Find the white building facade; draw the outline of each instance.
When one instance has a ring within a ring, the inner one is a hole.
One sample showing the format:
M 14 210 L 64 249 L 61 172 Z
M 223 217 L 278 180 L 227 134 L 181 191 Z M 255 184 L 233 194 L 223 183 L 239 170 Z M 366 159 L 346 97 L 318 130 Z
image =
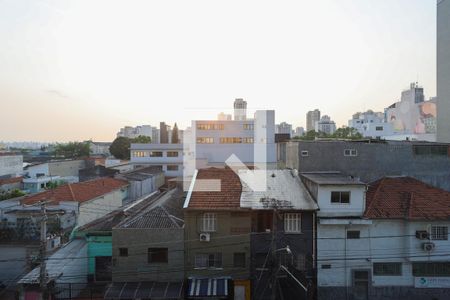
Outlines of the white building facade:
M 356 130 L 364 136 L 362 137 L 375 138 L 382 138 L 386 136 L 391 136 L 393 133 L 392 128 L 392 124 L 385 121 L 385 114 L 382 112 L 373 112 L 371 109 L 366 112 L 361 113 L 359 112 L 353 115 L 352 119 L 348 121 L 348 127 L 358 129 Z
M 130 163 L 137 166 L 159 166 L 166 176 L 171 177 L 183 176 L 183 144 L 131 144 L 130 151 Z

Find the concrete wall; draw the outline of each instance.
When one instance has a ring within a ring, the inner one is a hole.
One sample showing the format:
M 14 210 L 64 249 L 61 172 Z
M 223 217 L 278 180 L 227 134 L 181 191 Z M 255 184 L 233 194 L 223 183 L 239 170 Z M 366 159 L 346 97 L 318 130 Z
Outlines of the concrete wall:
M 288 142 L 287 149 L 286 167 L 298 169 L 300 172 L 323 171 L 339 171 L 344 174 L 358 177 L 365 182 L 370 182 L 378 179 L 384 176 L 395 175 L 408 175 L 435 186 L 450 191 L 450 157 L 447 155 L 415 155 L 413 149 L 413 143 L 409 142 L 396 142 L 376 143 L 356 142 L 334 141 L 300 141 L 296 142 Z M 344 149 L 356 149 L 358 153 L 357 157 L 349 157 L 344 156 Z M 308 151 L 308 156 L 301 156 L 302 150 Z
M 113 243 L 114 247 L 113 252 L 114 263 L 113 268 L 113 282 L 119 282 L 128 281 L 132 282 L 141 281 L 175 281 L 184 279 L 184 229 L 151 229 L 113 228 Z M 168 263 L 148 263 L 148 248 L 160 248 L 168 248 Z M 128 257 L 123 257 L 119 256 L 119 248 L 128 248 Z
M 105 215 L 110 212 L 118 208 L 123 205 L 123 200 L 126 198 L 127 192 L 119 189 L 112 192 L 86 202 L 80 203 L 79 210 L 77 226 L 82 226 Z
M 88 277 L 95 280 L 95 275 L 96 269 L 95 265 L 96 259 L 94 258 L 104 256 L 112 257 L 112 236 L 88 236 L 86 239 L 88 243 L 87 249 L 87 253 L 88 261 L 87 260 Z
M 318 216 L 360 216 L 364 213 L 365 207 L 365 186 L 339 185 L 334 186 L 330 185 L 320 186 L 318 190 L 318 204 L 320 208 L 320 211 L 318 211 Z M 350 204 L 331 203 L 331 193 L 334 191 L 350 192 Z
M 49 175 L 54 176 L 73 176 L 78 177 L 78 174 L 79 170 L 83 169 L 87 166 L 84 160 L 68 160 L 66 161 L 60 161 L 50 162 L 48 163 L 49 167 Z
M 437 99 L 437 141 L 450 143 L 450 0 L 439 0 L 437 6 Z
M 21 155 L 0 155 L 0 177 L 14 177 L 18 176 L 22 173 L 23 167 L 23 156 Z
M 249 213 L 241 213 L 222 211 L 217 211 L 217 231 L 211 234 L 211 242 L 201 242 L 199 236 L 201 232 L 202 218 L 203 212 L 197 211 L 185 211 L 185 267 L 186 277 L 193 276 L 202 276 L 211 277 L 230 276 L 234 279 L 249 279 L 250 252 L 250 242 L 251 220 Z M 195 255 L 198 253 L 222 253 L 222 260 L 223 268 L 219 269 L 194 269 Z M 246 253 L 246 268 L 233 268 L 233 253 Z

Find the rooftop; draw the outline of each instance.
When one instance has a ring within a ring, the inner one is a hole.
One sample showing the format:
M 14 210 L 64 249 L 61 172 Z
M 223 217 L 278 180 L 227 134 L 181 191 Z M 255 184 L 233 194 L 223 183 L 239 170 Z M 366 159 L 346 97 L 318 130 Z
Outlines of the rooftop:
M 450 192 L 445 191 L 422 182 L 411 177 L 385 177 L 370 184 L 366 195 L 367 207 L 364 216 L 368 218 L 377 219 L 395 219 L 418 220 L 431 220 L 440 219 L 438 220 L 450 219 Z
M 290 170 L 255 170 L 253 174 L 262 176 L 266 176 L 266 191 L 252 191 L 243 180 L 241 182 L 243 187 L 240 202 L 241 207 L 245 208 L 260 209 L 271 209 L 275 204 L 278 208 L 306 210 L 317 210 L 318 206 L 309 193 L 295 172 Z M 240 178 L 243 179 L 245 175 L 248 171 L 242 169 L 239 173 Z
M 362 182 L 357 178 L 350 176 L 346 176 L 338 172 L 318 172 L 310 173 L 304 172 L 306 173 L 301 173 L 301 176 L 317 184 L 322 185 L 366 185 Z
M 14 177 L 12 178 L 0 178 L 0 185 L 16 183 L 20 183 L 22 181 L 23 177 Z
M 234 171 L 228 168 L 209 168 L 207 169 L 199 169 L 197 175 L 193 180 L 194 180 L 193 190 L 191 196 L 187 199 L 188 209 L 240 209 L 240 200 L 242 188 L 241 182 L 238 175 L 234 173 Z M 214 190 L 219 187 L 211 181 L 204 182 L 200 184 L 198 180 L 218 180 L 220 183 L 220 189 L 216 191 L 207 191 L 208 186 L 205 186 L 205 183 L 211 187 L 211 190 Z
M 41 201 L 49 201 L 53 203 L 58 203 L 61 201 L 75 201 L 80 203 L 94 199 L 103 195 L 124 187 L 128 185 L 128 182 L 124 180 L 109 178 L 101 178 L 93 180 L 79 183 L 61 185 L 53 189 L 25 197 L 22 201 L 22 204 L 29 205 L 35 204 Z

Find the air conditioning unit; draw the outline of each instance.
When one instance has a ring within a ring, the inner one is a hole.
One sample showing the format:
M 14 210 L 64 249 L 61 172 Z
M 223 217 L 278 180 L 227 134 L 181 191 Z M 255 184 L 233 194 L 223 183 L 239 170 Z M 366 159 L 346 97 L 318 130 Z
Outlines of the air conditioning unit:
M 429 237 L 429 235 L 427 231 L 425 230 L 419 230 L 417 231 L 416 232 L 416 238 L 422 240 L 428 239 Z
M 422 249 L 425 251 L 430 252 L 434 250 L 435 246 L 435 244 L 431 242 L 424 242 L 426 243 L 422 243 Z
M 209 242 L 210 240 L 210 233 L 201 233 L 200 236 L 200 241 L 203 242 Z

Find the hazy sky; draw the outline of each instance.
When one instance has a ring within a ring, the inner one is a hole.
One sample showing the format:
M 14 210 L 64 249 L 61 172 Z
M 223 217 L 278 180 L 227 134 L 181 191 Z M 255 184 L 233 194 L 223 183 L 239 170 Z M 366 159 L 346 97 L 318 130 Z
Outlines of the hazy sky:
M 184 128 L 198 111 L 205 118 L 215 118 L 217 112 L 231 107 L 235 97 L 243 97 L 251 108 L 276 109 L 276 122 L 286 121 L 296 126 L 305 126 L 305 112 L 317 108 L 329 115 L 340 125 L 344 125 L 354 112 L 369 109 L 380 110 L 398 100 L 401 90 L 417 79 L 423 85 L 427 97 L 435 96 L 436 0 L 355 0 L 263 1 L 230 0 L 180 1 L 170 0 L 146 1 L 36 1 L 0 0 L 0 140 L 62 141 L 92 139 L 102 141 L 112 140 L 119 128 L 125 125 L 151 124 L 157 126 L 161 120 L 173 125 L 175 121 Z

